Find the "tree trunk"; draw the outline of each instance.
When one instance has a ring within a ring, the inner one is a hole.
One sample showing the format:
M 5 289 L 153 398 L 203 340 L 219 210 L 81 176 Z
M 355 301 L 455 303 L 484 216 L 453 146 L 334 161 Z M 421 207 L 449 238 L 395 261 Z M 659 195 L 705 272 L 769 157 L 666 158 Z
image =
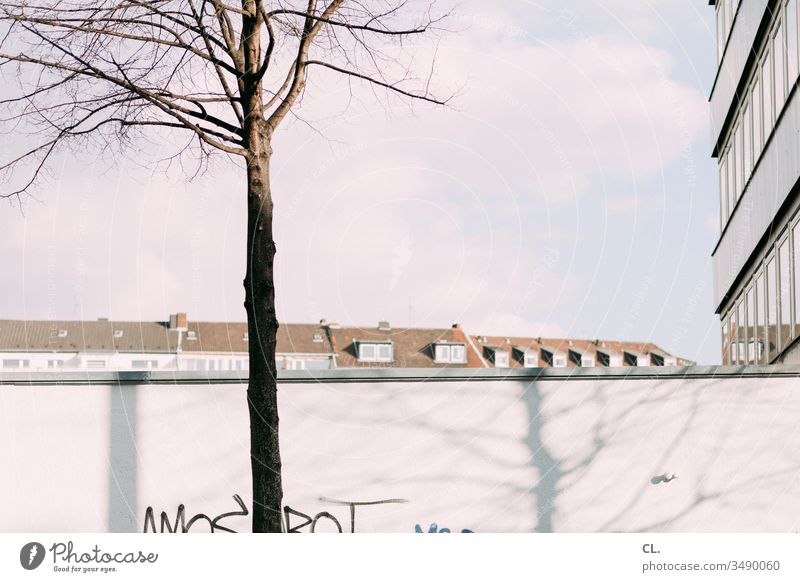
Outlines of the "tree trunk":
M 276 248 L 273 238 L 273 208 L 269 179 L 269 163 L 271 152 L 269 134 L 260 127 L 255 129 L 251 143 L 251 156 L 247 163 L 248 206 L 247 267 L 245 281 L 245 305 L 248 322 L 250 371 L 247 395 L 250 421 L 253 498 L 252 532 L 281 532 L 281 511 L 282 497 L 281 464 L 279 446 L 277 396 L 277 374 L 275 356 L 278 324 L 275 309 L 273 265 Z

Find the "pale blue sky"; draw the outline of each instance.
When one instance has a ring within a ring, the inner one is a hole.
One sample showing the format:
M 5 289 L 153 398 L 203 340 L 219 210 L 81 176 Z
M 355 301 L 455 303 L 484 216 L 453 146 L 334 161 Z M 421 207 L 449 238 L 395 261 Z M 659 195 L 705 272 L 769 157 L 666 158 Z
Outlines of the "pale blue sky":
M 713 9 L 698 0 L 581 0 L 568 3 L 549 1 L 462 1 L 451 26 L 458 31 L 442 39 L 437 52 L 437 87 L 462 89 L 451 108 L 414 107 L 356 88 L 354 101 L 340 79 L 316 75 L 299 113 L 323 134 L 295 120 L 276 138 L 273 171 L 278 244 L 277 291 L 280 319 L 294 323 L 330 319 L 369 327 L 386 318 L 396 325 L 445 326 L 459 320 L 471 333 L 650 340 L 681 356 L 711 364 L 720 360 L 719 325 L 713 312 L 710 254 L 717 235 L 717 186 L 715 163 L 710 157 L 707 98 L 715 71 Z M 1 208 L 5 242 L 0 249 L 3 317 L 161 319 L 178 310 L 188 311 L 191 319 L 243 321 L 244 193 L 238 170 L 220 163 L 201 179 L 185 184 L 179 173 L 154 176 L 125 160 L 110 166 L 88 155 L 61 158 L 50 185 L 23 209 Z M 422 63 L 433 49 L 424 45 L 415 47 Z

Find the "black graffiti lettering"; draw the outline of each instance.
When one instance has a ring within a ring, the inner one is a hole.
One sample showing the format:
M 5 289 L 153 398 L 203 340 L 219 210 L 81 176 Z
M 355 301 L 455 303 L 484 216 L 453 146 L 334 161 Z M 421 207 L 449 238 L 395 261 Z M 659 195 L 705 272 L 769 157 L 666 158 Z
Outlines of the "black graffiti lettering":
M 284 511 L 286 526 L 286 533 L 298 533 L 304 527 L 312 523 L 313 519 L 308 515 L 304 514 L 293 509 L 288 506 L 284 506 Z M 298 517 L 301 517 L 308 520 L 298 526 L 292 527 L 290 525 L 290 515 L 294 515 Z
M 316 525 L 321 518 L 325 518 L 330 520 L 334 522 L 338 530 L 338 533 L 342 533 L 343 531 L 340 523 L 334 516 L 327 512 L 319 512 L 314 518 L 311 524 L 311 533 L 315 533 Z
M 230 533 L 236 533 L 235 531 L 217 524 L 219 521 L 226 518 L 239 516 L 243 517 L 248 515 L 249 512 L 244 502 L 238 494 L 234 494 L 233 499 L 238 505 L 241 511 L 236 511 L 220 514 L 212 521 L 212 532 L 219 530 Z
M 184 504 L 179 504 L 176 514 L 174 524 L 170 523 L 167 512 L 162 511 L 160 515 L 160 533 L 188 533 L 191 529 L 198 521 L 203 520 L 207 521 L 209 525 L 211 534 L 220 531 L 231 533 L 237 533 L 231 529 L 217 524 L 220 520 L 236 516 L 247 516 L 249 512 L 241 497 L 235 494 L 233 498 L 241 510 L 220 514 L 213 519 L 202 513 L 196 514 L 186 523 L 186 512 Z M 143 533 L 158 533 L 155 523 L 155 513 L 152 506 L 147 506 L 145 514 Z
M 350 511 L 351 533 L 355 533 L 355 510 L 357 506 L 365 506 L 385 504 L 391 504 L 408 503 L 408 500 L 399 498 L 370 501 L 347 501 L 321 497 L 320 501 L 324 503 L 329 503 L 339 505 L 344 505 L 349 506 Z

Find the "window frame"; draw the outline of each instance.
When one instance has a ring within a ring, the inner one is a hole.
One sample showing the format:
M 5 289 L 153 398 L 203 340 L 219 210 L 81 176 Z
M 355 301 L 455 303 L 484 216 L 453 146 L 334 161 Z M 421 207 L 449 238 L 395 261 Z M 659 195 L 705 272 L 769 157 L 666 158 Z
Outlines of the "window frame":
M 455 342 L 434 342 L 434 363 L 447 364 L 451 363 L 458 364 L 463 364 L 467 362 L 466 349 L 466 344 Z M 460 348 L 462 352 L 462 357 L 459 359 L 456 358 L 455 353 L 456 348 Z M 439 352 L 440 348 L 443 353 L 446 348 L 447 353 L 447 357 L 439 357 Z
M 358 362 L 377 363 L 390 363 L 394 361 L 393 344 L 391 340 L 386 341 L 357 340 L 356 347 Z M 368 346 L 374 348 L 374 356 L 370 357 L 366 357 L 362 352 L 362 348 Z M 389 359 L 380 357 L 380 348 L 385 346 L 389 346 Z

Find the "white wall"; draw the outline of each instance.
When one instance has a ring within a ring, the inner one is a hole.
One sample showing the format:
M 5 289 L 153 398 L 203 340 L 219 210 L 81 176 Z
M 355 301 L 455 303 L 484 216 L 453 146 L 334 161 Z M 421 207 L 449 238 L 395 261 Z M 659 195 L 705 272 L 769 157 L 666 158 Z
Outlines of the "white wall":
M 677 374 L 661 379 L 572 379 L 423 382 L 282 384 L 280 388 L 281 431 L 286 505 L 309 516 L 328 510 L 349 531 L 349 508 L 319 500 L 323 497 L 357 502 L 403 497 L 408 503 L 358 507 L 355 530 L 411 532 L 416 524 L 482 531 L 800 531 L 800 394 L 797 377 L 726 377 L 681 379 Z M 248 423 L 243 384 L 199 384 L 193 385 L 149 384 L 145 385 L 41 386 L 0 384 L 0 531 L 143 531 L 146 507 L 153 506 L 157 528 L 162 509 L 174 520 L 178 504 L 185 504 L 187 520 L 199 512 L 212 517 L 239 509 L 232 496 L 237 493 L 250 508 Z M 218 524 L 245 532 L 249 518 L 232 517 Z M 317 528 L 330 531 L 333 523 L 322 518 Z M 191 530 L 208 532 L 207 522 L 199 521 Z M 676 480 L 657 482 L 663 473 L 678 475 Z

